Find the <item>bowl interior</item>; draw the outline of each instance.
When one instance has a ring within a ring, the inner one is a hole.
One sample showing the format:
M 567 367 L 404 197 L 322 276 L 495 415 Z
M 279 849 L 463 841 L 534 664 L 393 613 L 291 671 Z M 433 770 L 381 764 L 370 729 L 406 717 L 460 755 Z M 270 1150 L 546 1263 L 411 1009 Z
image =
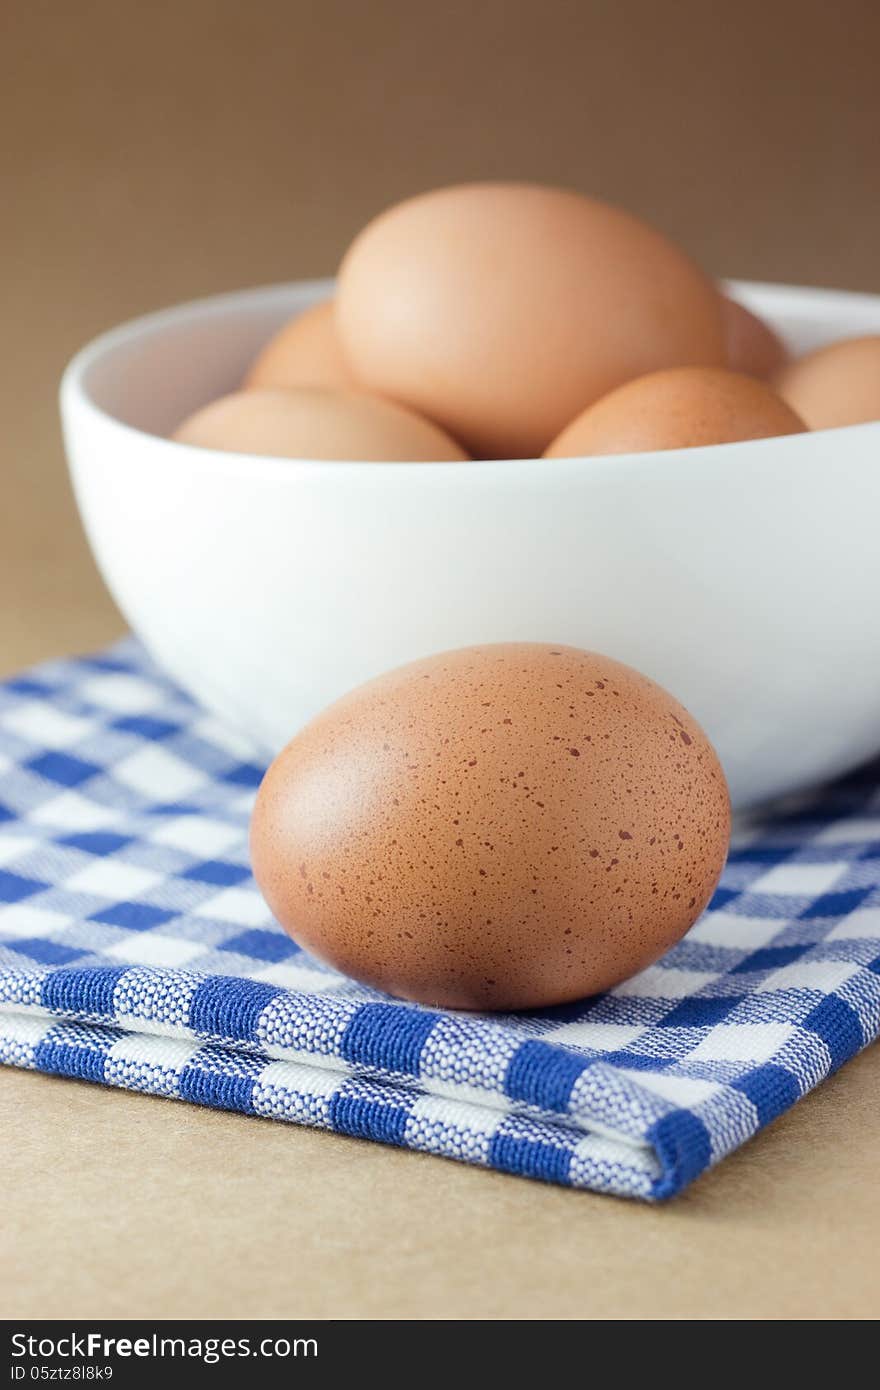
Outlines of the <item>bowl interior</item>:
M 326 279 L 240 291 L 175 307 L 129 323 L 99 338 L 76 357 L 68 370 L 66 386 L 80 391 L 94 407 L 129 426 L 154 435 L 167 436 L 188 414 L 236 387 L 259 349 L 284 321 L 333 292 L 333 280 Z M 744 282 L 728 281 L 725 289 L 772 324 L 794 352 L 805 352 L 837 338 L 880 331 L 880 296 Z
M 332 293 L 332 280 L 318 280 L 230 293 L 168 309 L 134 321 L 104 335 L 83 351 L 71 364 L 68 379 L 77 383 L 91 404 L 122 423 L 150 434 L 166 436 L 189 414 L 219 396 L 236 389 L 258 350 L 285 321 Z

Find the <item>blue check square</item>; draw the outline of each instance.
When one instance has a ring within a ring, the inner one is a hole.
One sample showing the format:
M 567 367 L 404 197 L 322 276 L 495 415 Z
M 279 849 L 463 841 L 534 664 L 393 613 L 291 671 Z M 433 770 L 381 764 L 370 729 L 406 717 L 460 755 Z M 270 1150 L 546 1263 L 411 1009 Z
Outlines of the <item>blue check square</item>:
M 20 938 L 2 943 L 9 949 L 21 954 L 42 965 L 62 966 L 80 958 L 89 953 L 80 949 L 65 946 L 49 939 L 39 938 Z
M 139 932 L 151 930 L 168 922 L 177 914 L 172 910 L 158 908 L 146 903 L 134 902 L 121 902 L 95 912 L 90 916 L 89 920 Z
M 217 860 L 211 860 L 194 865 L 184 871 L 182 877 L 186 879 L 221 887 L 235 886 L 250 878 L 250 868 L 239 864 Z
M 0 868 L 0 903 L 17 903 L 47 889 L 50 885 L 44 882 L 20 875 Z
M 300 949 L 293 940 L 279 929 L 273 930 L 252 929 L 229 938 L 222 943 L 221 950 L 236 953 L 269 963 L 278 963 L 301 953 Z
M 99 774 L 102 769 L 94 763 L 58 751 L 49 751 L 28 761 L 25 766 L 28 770 L 63 787 L 76 788 Z
M 62 836 L 57 843 L 97 856 L 106 857 L 116 855 L 129 844 L 133 843 L 133 837 L 105 831 L 94 831 Z

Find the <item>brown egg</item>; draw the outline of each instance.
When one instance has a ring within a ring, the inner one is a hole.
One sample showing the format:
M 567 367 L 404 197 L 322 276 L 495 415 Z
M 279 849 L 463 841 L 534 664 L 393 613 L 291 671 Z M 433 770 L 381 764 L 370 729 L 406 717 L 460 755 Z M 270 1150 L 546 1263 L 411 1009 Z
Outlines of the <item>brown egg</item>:
M 356 238 L 341 265 L 336 317 L 348 357 L 364 383 L 434 418 L 478 457 L 537 456 L 577 412 L 627 379 L 664 367 L 682 364 L 723 364 L 725 357 L 719 297 L 715 287 L 690 259 L 658 232 L 623 211 L 568 191 L 525 184 L 472 184 L 439 190 L 400 204 L 377 218 Z
M 753 378 L 724 369 L 680 368 L 647 375 L 618 388 L 578 416 L 550 445 L 546 457 L 572 457 L 644 452 L 702 446 L 804 432 L 805 425 L 769 387 Z
M 245 389 L 316 387 L 335 389 L 357 389 L 357 380 L 344 355 L 335 324 L 333 301 L 324 301 L 302 312 L 289 322 L 270 340 L 253 363 L 243 383 Z
M 774 385 L 787 402 L 801 415 L 811 429 L 818 430 L 880 420 L 880 335 L 842 340 L 817 350 L 789 364 L 775 378 Z
M 294 390 L 255 390 L 238 392 L 219 399 L 192 415 L 172 435 L 177 442 L 215 450 L 317 460 L 382 461 L 463 461 L 467 456 L 439 427 L 397 404 L 362 393 L 305 388 Z
M 315 955 L 374 987 L 427 1004 L 472 1010 L 549 1006 L 605 989 L 652 962 L 685 933 L 708 903 L 723 865 L 730 833 L 727 786 L 715 753 L 693 718 L 664 689 L 617 661 L 573 648 L 528 643 L 491 645 L 448 652 L 399 668 L 361 687 L 327 709 L 291 742 L 270 767 L 258 794 L 251 829 L 253 871 L 271 909 L 294 938 Z
M 740 303 L 726 296 L 722 296 L 721 300 L 728 365 L 731 369 L 767 381 L 788 362 L 789 353 L 781 338 L 760 318 Z

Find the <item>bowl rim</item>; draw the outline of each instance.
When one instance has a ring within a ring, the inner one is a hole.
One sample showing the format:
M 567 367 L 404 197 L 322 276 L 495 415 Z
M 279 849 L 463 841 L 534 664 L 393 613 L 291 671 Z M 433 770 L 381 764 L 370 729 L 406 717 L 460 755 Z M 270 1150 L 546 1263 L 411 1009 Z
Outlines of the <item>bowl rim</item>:
M 427 479 L 450 476 L 450 461 L 411 461 L 315 460 L 214 450 L 188 444 L 133 426 L 98 404 L 85 383 L 91 368 L 140 337 L 174 327 L 193 316 L 225 318 L 239 308 L 253 309 L 273 304 L 281 294 L 297 291 L 314 302 L 333 294 L 335 279 L 322 277 L 241 288 L 174 304 L 121 322 L 85 343 L 67 363 L 60 380 L 59 403 L 64 423 L 73 411 L 87 415 L 104 427 L 135 438 L 174 457 L 179 467 L 274 479 L 333 474 L 363 479 L 377 475 Z M 453 475 L 462 478 L 501 468 L 512 482 L 511 469 L 518 475 L 549 466 L 555 472 L 601 472 L 643 465 L 645 460 L 683 458 L 707 468 L 725 462 L 730 450 L 748 450 L 751 455 L 772 451 L 797 454 L 804 441 L 819 435 L 831 438 L 880 431 L 880 419 L 827 430 L 685 448 L 610 455 L 467 460 L 467 467 L 454 466 Z M 850 313 L 855 319 L 870 315 L 880 326 L 880 294 L 820 287 L 722 278 L 717 281 L 722 292 L 751 307 L 759 304 L 764 314 L 813 312 Z M 119 461 L 124 467 L 124 450 Z

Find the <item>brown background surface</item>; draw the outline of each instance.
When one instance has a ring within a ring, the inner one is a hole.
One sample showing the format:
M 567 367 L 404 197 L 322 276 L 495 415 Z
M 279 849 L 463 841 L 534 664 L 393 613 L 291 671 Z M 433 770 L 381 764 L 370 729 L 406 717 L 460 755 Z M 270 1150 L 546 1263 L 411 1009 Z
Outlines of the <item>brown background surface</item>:
M 741 0 L 736 5 L 708 0 L 438 1 L 400 0 L 177 0 L 145 6 L 135 0 L 3 0 L 0 87 L 2 369 L 0 373 L 0 669 L 104 642 L 122 628 L 87 553 L 65 478 L 54 399 L 60 368 L 82 340 L 122 319 L 170 302 L 243 285 L 330 272 L 356 227 L 390 200 L 441 182 L 500 175 L 562 182 L 624 203 L 677 237 L 719 274 L 880 290 L 880 84 L 880 8 L 871 0 Z M 0 1078 L 0 1130 L 4 1166 L 0 1305 L 7 1316 L 729 1317 L 866 1317 L 880 1313 L 880 1198 L 877 1186 L 879 1052 L 868 1052 L 669 1208 L 654 1211 L 295 1128 L 8 1070 Z

